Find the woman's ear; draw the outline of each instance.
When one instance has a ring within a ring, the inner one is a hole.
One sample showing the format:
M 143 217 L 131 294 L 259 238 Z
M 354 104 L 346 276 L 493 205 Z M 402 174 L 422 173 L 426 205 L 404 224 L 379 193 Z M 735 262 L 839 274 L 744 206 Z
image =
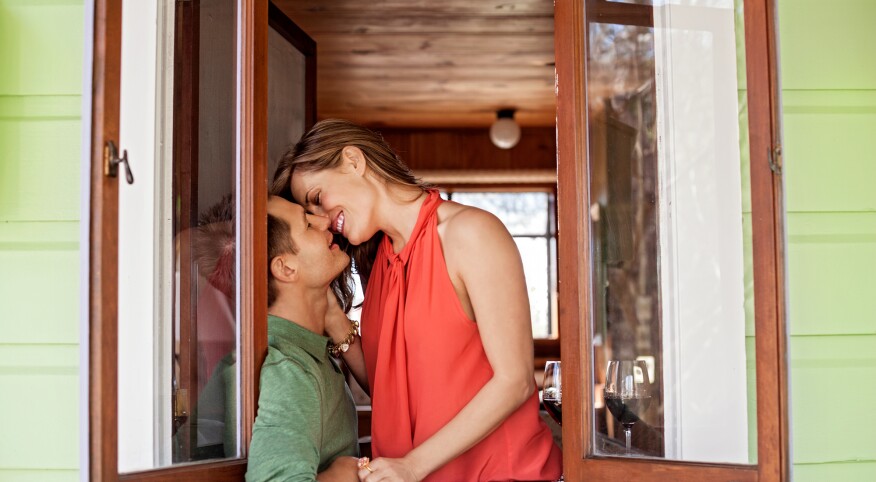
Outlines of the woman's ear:
M 346 146 L 342 149 L 344 160 L 351 169 L 358 175 L 363 176 L 366 170 L 366 160 L 363 152 L 358 147 L 352 146 Z
M 298 259 L 293 255 L 281 255 L 272 259 L 269 267 L 274 278 L 279 281 L 288 283 L 297 281 L 298 277 L 296 262 L 294 261 Z

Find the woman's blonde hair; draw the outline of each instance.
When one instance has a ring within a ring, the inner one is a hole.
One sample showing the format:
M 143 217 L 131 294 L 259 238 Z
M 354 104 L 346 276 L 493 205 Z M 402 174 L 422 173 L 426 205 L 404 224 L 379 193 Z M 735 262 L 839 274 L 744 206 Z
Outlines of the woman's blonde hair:
M 291 179 L 294 171 L 311 172 L 335 168 L 341 165 L 343 148 L 347 146 L 358 147 L 363 153 L 371 172 L 386 183 L 418 188 L 424 191 L 432 187 L 418 178 L 414 174 L 378 133 L 346 120 L 338 119 L 326 119 L 315 124 L 301 139 L 284 154 L 275 173 L 271 188 L 271 194 L 280 196 L 294 202 L 291 190 Z M 357 246 L 351 245 L 342 237 L 338 241 L 339 246 L 351 256 L 364 287 L 369 277 L 378 246 L 383 237 L 383 232 L 378 232 L 369 240 Z M 331 286 L 346 312 L 352 305 L 352 283 L 351 270 L 349 266 Z

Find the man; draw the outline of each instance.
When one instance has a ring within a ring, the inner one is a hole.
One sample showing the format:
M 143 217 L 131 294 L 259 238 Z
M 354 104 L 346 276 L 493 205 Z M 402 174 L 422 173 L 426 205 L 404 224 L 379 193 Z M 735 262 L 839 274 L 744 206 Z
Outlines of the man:
M 261 371 L 259 406 L 248 459 L 247 481 L 277 480 L 286 481 L 357 481 L 357 416 L 349 389 L 337 364 L 329 355 L 328 348 L 338 351 L 332 340 L 324 335 L 326 314 L 330 306 L 329 284 L 349 265 L 349 257 L 332 242 L 328 218 L 307 214 L 302 207 L 273 196 L 268 203 L 268 249 L 269 253 L 268 312 L 269 349 Z M 331 305 L 334 315 L 340 308 Z

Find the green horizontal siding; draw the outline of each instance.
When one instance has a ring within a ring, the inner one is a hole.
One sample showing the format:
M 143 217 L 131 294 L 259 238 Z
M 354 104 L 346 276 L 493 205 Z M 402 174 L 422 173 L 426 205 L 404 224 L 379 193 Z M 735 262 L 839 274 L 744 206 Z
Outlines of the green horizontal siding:
M 82 0 L 0 0 L 0 117 L 0 434 L 0 480 L 8 482 L 58 482 L 79 480 L 79 240 L 82 59 L 84 14 Z
M 876 209 L 876 58 L 873 53 L 876 37 L 871 21 L 876 17 L 876 2 L 869 0 L 779 0 L 780 51 L 783 111 L 788 271 L 793 463 L 795 481 L 876 481 L 876 422 L 869 414 L 876 403 Z
M 871 0 L 779 0 L 780 53 L 782 81 L 782 88 L 786 90 L 876 90 L 876 64 L 873 60 L 873 50 L 876 43 L 873 21 L 876 16 L 876 3 Z
M 869 212 L 815 213 L 789 213 L 787 218 L 788 230 L 788 244 L 790 311 L 792 316 L 791 335 L 876 334 L 876 211 Z
M 784 150 L 785 158 L 792 164 L 787 171 L 787 210 L 794 212 L 821 212 L 876 211 L 876 192 L 873 181 L 876 177 L 876 143 L 872 140 L 876 129 L 876 90 L 864 91 L 820 91 L 784 91 L 783 95 L 785 143 Z M 876 33 L 872 44 L 876 50 Z M 793 44 L 784 48 L 794 48 Z
M 792 403 L 793 451 L 795 463 L 820 464 L 834 462 L 873 461 L 876 454 L 876 418 L 871 416 L 876 396 L 876 335 L 819 335 L 815 336 L 792 336 L 790 344 L 792 377 L 791 396 Z
M 76 221 L 79 217 L 80 174 L 78 161 L 81 131 L 81 123 L 79 119 L 81 98 L 77 96 L 10 96 L 0 92 L 0 179 L 0 221 Z
M 872 481 L 876 480 L 876 463 L 872 462 L 832 462 L 821 464 L 811 464 L 799 463 L 795 465 L 794 482 L 825 482 Z

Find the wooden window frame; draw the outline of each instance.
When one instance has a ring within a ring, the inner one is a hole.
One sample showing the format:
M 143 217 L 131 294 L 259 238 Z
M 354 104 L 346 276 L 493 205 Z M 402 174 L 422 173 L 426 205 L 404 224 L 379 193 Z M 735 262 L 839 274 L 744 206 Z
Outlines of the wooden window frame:
M 743 465 L 595 456 L 592 439 L 592 384 L 583 382 L 593 378 L 590 268 L 591 258 L 589 211 L 588 120 L 586 77 L 587 48 L 586 27 L 589 15 L 602 21 L 611 18 L 648 25 L 647 15 L 642 15 L 643 6 L 599 0 L 557 0 L 555 4 L 555 44 L 558 99 L 558 228 L 558 254 L 567 261 L 559 263 L 560 326 L 566 409 L 563 428 L 565 480 L 614 480 L 619 474 L 628 480 L 715 481 L 783 481 L 790 479 L 788 409 L 787 329 L 785 319 L 785 296 L 783 198 L 780 157 L 773 155 L 780 153 L 779 98 L 776 38 L 776 4 L 769 0 L 744 0 L 745 39 L 749 125 L 753 244 L 757 406 L 757 465 Z

